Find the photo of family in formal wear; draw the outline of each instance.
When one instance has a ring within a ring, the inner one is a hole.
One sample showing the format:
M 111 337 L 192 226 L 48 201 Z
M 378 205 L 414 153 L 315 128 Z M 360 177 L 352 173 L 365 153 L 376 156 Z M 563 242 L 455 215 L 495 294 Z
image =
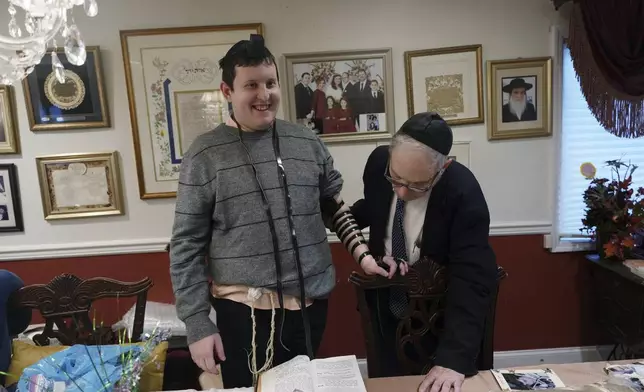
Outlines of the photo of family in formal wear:
M 383 63 L 383 59 L 363 59 L 357 60 L 312 62 L 293 64 L 292 69 L 294 79 L 293 95 L 295 103 L 295 120 L 322 135 L 359 132 L 382 132 L 386 122 L 386 93 Z

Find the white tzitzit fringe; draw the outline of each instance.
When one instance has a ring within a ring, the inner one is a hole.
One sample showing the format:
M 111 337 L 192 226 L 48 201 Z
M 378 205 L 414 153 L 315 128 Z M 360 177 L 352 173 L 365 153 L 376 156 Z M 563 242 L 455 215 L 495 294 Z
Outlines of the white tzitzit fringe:
M 275 316 L 276 314 L 274 300 L 272 292 L 258 288 L 249 288 L 247 297 L 251 308 L 252 329 L 251 352 L 249 355 L 249 368 L 253 376 L 253 384 L 256 384 L 259 374 L 271 368 L 274 357 L 274 344 L 275 322 Z M 271 305 L 271 328 L 265 355 L 265 361 L 261 368 L 257 369 L 256 324 L 254 302 L 261 297 L 265 292 L 269 297 Z

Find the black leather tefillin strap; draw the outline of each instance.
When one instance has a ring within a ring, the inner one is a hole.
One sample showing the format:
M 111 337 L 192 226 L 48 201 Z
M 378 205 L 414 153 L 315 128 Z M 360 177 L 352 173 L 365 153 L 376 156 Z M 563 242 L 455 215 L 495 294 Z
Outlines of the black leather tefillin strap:
M 298 279 L 300 290 L 300 304 L 305 332 L 305 339 L 307 351 L 307 355 L 312 359 L 314 355 L 311 340 L 310 324 L 307 311 L 303 272 L 299 255 L 299 249 L 293 221 L 293 217 L 290 192 L 289 193 L 286 174 L 280 154 L 279 142 L 276 127 L 276 121 L 272 126 L 272 134 L 273 147 L 276 158 L 277 167 L 280 178 L 279 179 L 284 192 L 286 208 L 291 239 L 298 275 Z M 270 230 L 273 244 L 273 249 L 277 279 L 276 286 L 280 308 L 282 309 L 282 314 L 279 333 L 280 343 L 287 350 L 289 349 L 283 345 L 282 339 L 285 317 L 284 301 L 283 296 L 283 283 L 282 264 L 281 255 L 279 249 L 279 243 L 269 202 L 262 185 L 259 174 L 256 168 L 250 152 L 247 147 L 243 142 L 243 132 L 240 125 L 231 113 L 231 117 L 238 127 L 238 136 L 241 143 L 247 154 L 260 190 L 263 207 L 267 215 Z

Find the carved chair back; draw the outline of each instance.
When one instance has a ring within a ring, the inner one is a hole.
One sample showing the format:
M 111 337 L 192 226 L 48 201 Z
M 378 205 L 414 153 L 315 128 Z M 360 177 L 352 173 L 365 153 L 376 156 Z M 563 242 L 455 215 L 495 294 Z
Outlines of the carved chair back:
M 375 275 L 370 277 L 354 271 L 348 280 L 355 285 L 362 327 L 366 342 L 368 370 L 369 377 L 381 377 L 385 375 L 383 362 L 377 355 L 374 324 L 378 320 L 372 320 L 366 291 L 398 286 L 406 288 L 409 300 L 405 312 L 398 324 L 396 334 L 396 346 L 398 358 L 405 372 L 411 375 L 426 374 L 434 360 L 434 353 L 427 350 L 423 343 L 425 335 L 429 333 L 436 337 L 441 335 L 448 278 L 446 267 L 423 257 L 419 262 L 415 263 L 404 277 L 397 274 L 391 279 Z M 477 360 L 478 370 L 488 370 L 493 368 L 493 339 L 496 305 L 499 285 L 493 295 L 490 309 L 486 319 L 481 347 Z M 508 275 L 503 268 L 497 266 L 497 283 Z M 410 349 L 414 356 L 410 358 Z
M 132 332 L 132 342 L 139 342 L 143 331 L 148 289 L 152 288 L 153 282 L 148 277 L 136 282 L 124 282 L 107 278 L 94 278 L 83 280 L 71 274 L 61 274 L 46 284 L 37 284 L 25 286 L 14 293 L 11 300 L 15 305 L 39 310 L 46 323 L 43 331 L 32 338 L 37 345 L 50 345 L 50 338 L 54 338 L 64 345 L 83 344 L 90 345 L 119 343 L 118 332 L 113 332 L 111 326 L 96 326 L 90 315 L 90 311 L 93 301 L 104 298 L 121 298 L 136 297 L 135 314 Z

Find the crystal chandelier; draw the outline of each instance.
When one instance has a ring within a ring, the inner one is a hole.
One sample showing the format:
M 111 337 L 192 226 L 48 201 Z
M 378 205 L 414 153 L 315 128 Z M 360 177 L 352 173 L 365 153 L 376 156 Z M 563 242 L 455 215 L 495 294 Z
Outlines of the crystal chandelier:
M 57 38 L 64 44 L 64 49 L 67 60 L 74 65 L 83 65 L 86 59 L 85 45 L 81 37 L 80 32 L 73 19 L 73 7 L 78 6 L 84 6 L 85 14 L 90 17 L 96 16 L 98 12 L 96 0 L 8 0 L 10 20 L 8 24 L 9 36 L 0 35 L 0 84 L 11 85 L 21 80 L 31 73 L 36 65 L 40 63 L 47 51 L 48 46 L 56 49 L 58 45 Z M 65 79 L 64 67 L 55 50 L 51 54 L 52 69 L 60 83 L 64 83 Z M 18 20 L 18 10 L 24 11 L 24 21 L 21 25 Z

